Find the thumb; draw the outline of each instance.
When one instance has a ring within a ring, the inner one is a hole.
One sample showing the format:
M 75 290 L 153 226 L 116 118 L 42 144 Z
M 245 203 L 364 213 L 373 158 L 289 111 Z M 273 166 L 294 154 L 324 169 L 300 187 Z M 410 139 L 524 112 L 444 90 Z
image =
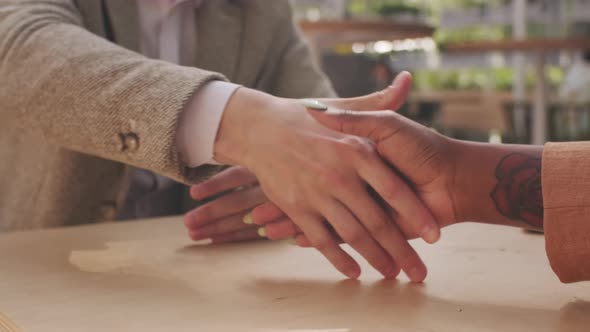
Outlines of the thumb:
M 400 126 L 400 115 L 392 111 L 353 111 L 336 109 L 332 108 L 324 111 L 308 108 L 308 113 L 317 121 L 324 126 L 335 131 L 351 135 L 365 137 L 369 138 L 377 143 L 382 140 L 394 134 Z
M 362 97 L 335 99 L 323 99 L 321 101 L 332 106 L 343 109 L 348 109 L 362 111 L 389 110 L 397 110 L 405 103 L 412 86 L 412 76 L 409 72 L 405 71 L 398 75 L 390 86 L 382 90 Z

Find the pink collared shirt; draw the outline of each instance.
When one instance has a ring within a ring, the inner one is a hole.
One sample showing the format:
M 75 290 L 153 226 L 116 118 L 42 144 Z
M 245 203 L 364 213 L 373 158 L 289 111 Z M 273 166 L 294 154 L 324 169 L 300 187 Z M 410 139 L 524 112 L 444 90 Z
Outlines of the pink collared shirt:
M 228 82 L 215 81 L 207 84 L 199 90 L 188 104 L 180 121 L 177 134 L 177 144 L 180 151 L 189 167 L 195 167 L 205 164 L 215 164 L 214 155 L 214 143 L 224 109 L 232 95 L 239 86 Z M 148 57 L 162 60 L 181 65 L 187 65 L 188 61 L 180 42 L 185 25 L 194 27 L 195 12 L 204 0 L 137 0 L 138 6 L 141 30 L 140 43 L 142 53 Z

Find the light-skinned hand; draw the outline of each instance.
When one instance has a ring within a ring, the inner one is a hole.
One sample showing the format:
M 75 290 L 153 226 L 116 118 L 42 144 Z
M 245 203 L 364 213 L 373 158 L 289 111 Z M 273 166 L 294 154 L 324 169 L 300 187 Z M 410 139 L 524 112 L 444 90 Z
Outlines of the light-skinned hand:
M 241 87 L 230 100 L 224 113 L 215 147 L 215 157 L 219 162 L 244 166 L 256 176 L 263 191 L 303 232 L 313 247 L 317 248 L 340 271 L 350 278 L 357 278 L 360 274 L 360 267 L 338 244 L 338 238 L 333 235 L 331 229 L 387 278 L 396 277 L 401 267 L 412 281 L 422 281 L 426 275 L 426 267 L 400 231 L 399 227 L 411 228 L 428 242 L 435 242 L 439 236 L 439 228 L 434 218 L 412 190 L 379 156 L 374 145 L 370 140 L 328 129 L 320 125 L 308 114 L 307 109 L 300 100 L 282 99 Z M 404 72 L 396 80 L 393 86 L 380 93 L 354 99 L 320 100 L 333 110 L 367 109 L 367 104 L 390 97 L 389 105 L 400 106 L 406 98 L 411 85 L 411 76 Z M 377 193 L 396 211 L 396 218 L 392 219 L 372 196 L 369 187 Z
M 244 167 L 234 166 L 217 174 L 205 181 L 190 188 L 190 194 L 193 199 L 201 201 L 208 200 L 210 201 L 192 210 L 185 215 L 184 222 L 192 239 L 196 240 L 210 239 L 214 243 L 220 243 L 261 239 L 258 226 L 251 223 L 245 223 L 244 218 L 250 211 L 254 207 L 268 201 L 258 184 L 256 177 Z

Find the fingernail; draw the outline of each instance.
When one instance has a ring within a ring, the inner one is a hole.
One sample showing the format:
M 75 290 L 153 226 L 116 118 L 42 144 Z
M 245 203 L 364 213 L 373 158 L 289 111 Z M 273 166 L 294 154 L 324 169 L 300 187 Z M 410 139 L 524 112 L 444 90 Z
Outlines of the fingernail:
M 437 231 L 436 227 L 435 227 L 431 225 L 428 225 L 423 228 L 421 232 L 421 236 L 427 243 L 432 244 L 436 243 L 437 242 L 439 238 L 439 234 Z
M 420 269 L 421 268 L 415 267 L 413 268 L 412 268 L 408 274 L 409 279 L 413 282 L 417 282 L 418 283 L 423 281 L 423 274 Z
M 304 99 L 300 102 L 307 108 L 312 109 L 318 111 L 326 111 L 328 108 L 328 106 L 321 102 L 317 100 L 309 99 Z
M 245 224 L 249 225 L 253 224 L 253 222 L 252 213 L 250 213 L 246 214 L 243 218 L 244 219 L 242 219 Z
M 404 71 L 402 71 L 402 72 L 398 74 L 394 80 L 394 81 L 391 86 L 393 88 L 395 88 L 399 83 L 401 79 L 401 77 L 406 75 L 410 72 Z
M 399 268 L 395 267 L 391 267 L 387 272 L 384 277 L 387 279 L 394 279 L 398 276 L 400 271 Z
M 292 237 L 293 238 L 289 238 L 288 237 L 287 242 L 292 245 L 297 245 L 297 243 L 296 239 Z
M 265 236 L 266 238 L 266 229 L 263 227 L 258 228 L 258 232 L 257 230 L 259 236 L 264 238 Z
M 358 270 L 354 269 L 350 269 L 345 271 L 345 275 L 350 279 L 358 279 L 360 272 Z

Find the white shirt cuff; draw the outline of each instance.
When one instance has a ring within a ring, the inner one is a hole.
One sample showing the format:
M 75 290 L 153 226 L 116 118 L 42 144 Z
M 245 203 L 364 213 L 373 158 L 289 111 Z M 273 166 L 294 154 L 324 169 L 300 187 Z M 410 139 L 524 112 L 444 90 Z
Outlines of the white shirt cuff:
M 198 90 L 188 103 L 183 113 L 178 127 L 177 138 L 177 145 L 183 159 L 187 166 L 192 168 L 200 166 L 204 164 L 218 164 L 214 159 L 214 146 L 223 113 L 228 102 L 232 95 L 241 86 L 236 84 L 220 81 L 213 81 L 206 84 Z

